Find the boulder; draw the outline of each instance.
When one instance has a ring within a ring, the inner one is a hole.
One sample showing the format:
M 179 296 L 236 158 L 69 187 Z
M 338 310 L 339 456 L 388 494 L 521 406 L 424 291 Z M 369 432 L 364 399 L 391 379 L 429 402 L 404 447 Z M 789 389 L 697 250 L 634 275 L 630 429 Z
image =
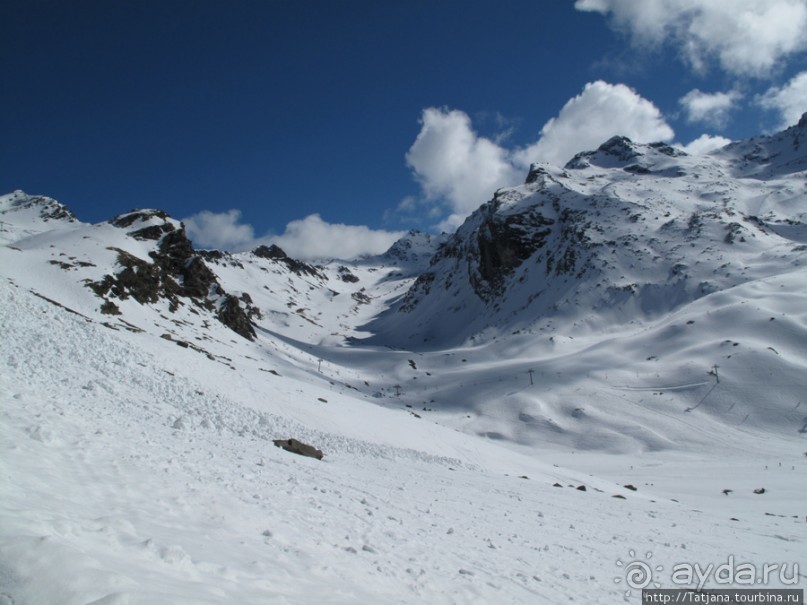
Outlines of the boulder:
M 323 452 L 320 450 L 310 445 L 303 443 L 296 439 L 292 438 L 288 439 L 279 439 L 273 440 L 274 445 L 285 450 L 300 455 L 315 458 L 319 460 L 323 459 Z

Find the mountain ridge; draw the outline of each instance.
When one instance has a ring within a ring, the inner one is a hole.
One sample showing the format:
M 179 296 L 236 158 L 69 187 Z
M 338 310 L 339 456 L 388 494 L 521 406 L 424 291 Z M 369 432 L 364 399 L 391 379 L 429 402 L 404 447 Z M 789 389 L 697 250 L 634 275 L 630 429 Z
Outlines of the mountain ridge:
M 792 588 L 805 579 L 794 567 L 805 551 L 803 525 L 807 374 L 807 285 L 804 201 L 803 149 L 787 131 L 700 160 L 665 147 L 613 139 L 564 167 L 534 165 L 522 186 L 501 190 L 449 237 L 410 232 L 385 254 L 356 260 L 303 263 L 272 247 L 241 253 L 194 250 L 180 223 L 159 210 L 134 211 L 94 225 L 82 223 L 55 201 L 18 192 L 0 198 L 0 477 L 0 602 L 169 604 L 232 603 L 506 603 L 615 602 L 632 598 L 629 571 L 652 561 L 652 581 L 667 586 L 681 562 L 752 562 L 759 570 L 784 560 L 787 574 L 767 578 L 765 587 Z M 274 446 L 293 439 L 323 453 L 322 460 L 295 455 Z M 241 334 L 221 316 L 229 299 L 252 332 Z
M 414 405 L 451 414 L 463 408 L 477 415 L 462 430 L 530 446 L 548 438 L 570 445 L 606 426 L 605 416 L 589 413 L 587 422 L 568 421 L 565 395 L 571 389 L 591 393 L 614 388 L 614 376 L 656 374 L 662 364 L 669 384 L 702 384 L 692 392 L 663 391 L 674 405 L 707 413 L 715 423 L 734 422 L 742 409 L 772 431 L 790 431 L 804 423 L 787 402 L 798 399 L 803 386 L 794 378 L 807 362 L 802 339 L 807 323 L 784 293 L 805 282 L 804 256 L 807 232 L 801 167 L 805 121 L 780 133 L 733 144 L 706 157 L 693 157 L 665 144 L 640 144 L 615 136 L 595 150 L 578 154 L 562 168 L 534 163 L 523 185 L 500 190 L 449 237 L 410 232 L 380 256 L 310 265 L 290 258 L 276 245 L 244 253 L 194 250 L 180 223 L 159 210 L 133 211 L 96 225 L 82 224 L 56 201 L 16 193 L 0 197 L 0 208 L 5 225 L 7 277 L 106 325 L 138 330 L 187 346 L 227 365 L 238 347 L 228 334 L 239 334 L 255 351 L 241 354 L 245 362 L 281 351 L 291 359 L 331 359 L 344 368 L 386 350 L 390 356 L 378 358 L 392 376 L 407 375 L 402 355 L 423 356 L 438 367 L 461 350 L 479 376 L 496 375 L 487 360 L 504 356 L 512 366 L 542 374 L 546 392 L 537 397 L 508 399 L 498 386 L 481 388 L 457 407 L 453 387 L 410 383 L 406 397 L 387 402 L 390 392 L 400 398 L 401 384 L 374 385 L 358 376 L 342 385 L 384 405 Z M 628 420 L 606 431 L 596 448 L 656 448 L 657 430 L 635 432 Z M 784 386 L 766 409 L 777 410 L 772 422 L 751 399 L 768 397 L 763 381 L 742 382 L 756 367 L 784 377 Z M 723 363 L 726 381 L 712 393 L 710 367 Z M 490 410 L 502 404 L 508 410 L 504 424 L 490 421 Z M 601 410 L 619 410 L 619 398 L 605 398 Z M 606 361 L 601 354 L 607 345 L 623 353 Z M 575 373 L 579 367 L 609 367 L 610 371 Z M 731 378 L 746 394 L 728 386 Z M 706 395 L 713 406 L 697 404 Z
M 453 331 L 455 345 L 490 327 L 482 324 L 501 314 L 505 298 L 536 318 L 561 314 L 560 308 L 615 309 L 628 305 L 649 315 L 669 311 L 710 293 L 783 270 L 800 261 L 807 217 L 800 203 L 804 195 L 798 179 L 792 178 L 794 168 L 807 168 L 799 143 L 807 128 L 803 122 L 776 135 L 738 143 L 700 159 L 664 144 L 638 145 L 623 137 L 614 137 L 595 150 L 578 154 L 562 169 L 540 164 L 533 165 L 523 186 L 499 190 L 492 200 L 471 215 L 432 260 L 429 271 L 421 275 L 398 306 L 406 321 L 391 313 L 369 327 L 400 346 L 432 338 L 431 332 Z M 405 340 L 396 341 L 396 322 L 404 324 Z M 505 311 L 521 325 L 517 308 Z M 749 155 L 748 149 L 767 150 L 764 154 Z M 454 323 L 446 308 L 461 316 Z M 778 268 L 772 265 L 776 253 Z

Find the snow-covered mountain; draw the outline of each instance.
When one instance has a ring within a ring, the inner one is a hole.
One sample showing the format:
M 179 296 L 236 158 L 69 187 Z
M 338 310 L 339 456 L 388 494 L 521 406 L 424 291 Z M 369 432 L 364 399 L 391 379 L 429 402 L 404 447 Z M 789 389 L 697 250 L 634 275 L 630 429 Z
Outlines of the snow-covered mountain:
M 534 398 L 505 406 L 510 413 L 503 437 L 535 444 L 547 437 L 527 434 L 546 421 L 560 432 L 549 439 L 592 440 L 589 426 L 580 435 L 578 419 L 563 419 L 569 391 L 583 391 L 599 401 L 595 412 L 621 420 L 626 413 L 620 400 L 610 405 L 600 392 L 618 385 L 701 385 L 716 373 L 725 379 L 705 400 L 705 390 L 665 392 L 687 410 L 697 407 L 730 423 L 755 421 L 785 431 L 803 430 L 807 419 L 798 407 L 805 393 L 807 331 L 803 313 L 807 250 L 807 119 L 781 133 L 734 144 L 705 157 L 694 157 L 664 144 L 638 145 L 621 136 L 612 138 L 596 150 L 578 154 L 563 169 L 536 163 L 522 186 L 501 190 L 467 219 L 400 300 L 365 327 L 374 335 L 368 342 L 427 352 L 462 346 L 524 360 L 524 369 L 540 372 L 548 392 L 540 397 L 541 421 L 518 422 L 533 417 Z M 500 394 L 483 390 L 467 405 L 485 410 L 501 405 Z M 565 375 L 561 380 L 551 377 L 559 368 Z M 601 417 L 597 423 L 600 430 L 609 423 Z M 639 434 L 623 426 L 618 433 Z M 652 432 L 665 432 L 660 424 Z
M 732 144 L 703 158 L 663 145 L 640 145 L 619 136 L 559 167 L 534 165 L 523 186 L 501 190 L 449 237 L 410 232 L 382 256 L 305 264 L 272 245 L 239 254 L 194 249 L 181 223 L 158 210 L 136 210 L 90 226 L 54 200 L 18 192 L 0 197 L 0 369 L 0 603 L 555 603 L 568 600 L 615 602 L 640 598 L 626 571 L 632 565 L 649 565 L 649 584 L 677 588 L 670 571 L 677 563 L 724 564 L 729 556 L 756 564 L 791 563 L 769 586 L 804 586 L 804 532 L 807 345 L 807 119 L 781 133 Z M 293 438 L 321 449 L 323 460 L 295 456 L 272 443 Z
M 491 201 L 472 214 L 440 251 L 394 311 L 371 326 L 379 341 L 400 346 L 430 347 L 461 343 L 481 334 L 506 334 L 514 328 L 538 330 L 549 317 L 553 323 L 580 324 L 599 330 L 635 321 L 663 316 L 705 296 L 758 280 L 802 270 L 807 241 L 807 206 L 805 200 L 807 118 L 779 135 L 736 143 L 705 157 L 693 157 L 664 144 L 638 145 L 623 137 L 614 137 L 595 151 L 580 153 L 563 168 L 534 164 L 523 186 L 499 190 Z

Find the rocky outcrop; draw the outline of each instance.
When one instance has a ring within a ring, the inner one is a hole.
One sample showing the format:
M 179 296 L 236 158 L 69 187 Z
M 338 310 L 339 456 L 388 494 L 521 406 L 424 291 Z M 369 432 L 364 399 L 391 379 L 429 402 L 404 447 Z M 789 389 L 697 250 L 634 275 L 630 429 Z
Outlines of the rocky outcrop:
M 44 223 L 51 221 L 62 221 L 73 223 L 77 221 L 75 215 L 63 204 L 49 197 L 38 195 L 30 195 L 21 190 L 17 190 L 11 193 L 0 196 L 0 215 L 22 211 L 32 211 L 35 216 Z
M 129 229 L 127 235 L 135 240 L 156 242 L 155 249 L 148 253 L 151 260 L 147 261 L 119 248 L 115 249 L 120 270 L 101 279 L 87 284 L 98 296 L 106 299 L 110 297 L 124 300 L 130 297 L 142 304 L 154 304 L 161 300 L 168 301 L 170 311 L 175 312 L 183 303 L 189 303 L 213 313 L 219 321 L 243 337 L 252 340 L 256 335 L 250 319 L 250 314 L 257 311 L 248 303 L 243 307 L 237 298 L 224 291 L 215 274 L 207 265 L 202 257 L 195 252 L 182 224 L 169 218 L 166 213 L 156 210 L 145 210 L 131 212 L 114 218 L 109 224 L 122 229 Z
M 323 279 L 327 279 L 324 273 L 316 267 L 290 257 L 279 247 L 274 244 L 270 246 L 263 245 L 259 246 L 252 251 L 252 255 L 262 258 L 281 263 L 294 273 L 301 276 L 306 275 Z
M 512 190 L 502 190 L 489 202 L 476 211 L 447 243 L 441 247 L 432 259 L 431 267 L 442 267 L 443 285 L 447 291 L 465 274 L 474 294 L 485 302 L 493 302 L 502 297 L 511 283 L 513 276 L 526 261 L 543 267 L 546 275 L 582 275 L 588 266 L 586 250 L 592 245 L 586 232 L 589 226 L 583 212 L 560 206 L 557 199 L 547 196 L 551 203 L 536 205 L 520 203 L 525 196 Z M 421 274 L 403 300 L 401 311 L 409 311 L 436 286 L 437 272 L 432 269 Z M 537 174 L 531 172 L 531 177 L 537 180 Z
M 217 319 L 238 334 L 249 340 L 253 340 L 256 335 L 248 314 L 241 305 L 236 297 L 228 294 L 225 294 L 219 305 L 216 315 Z
M 519 265 L 529 258 L 538 250 L 544 247 L 556 221 L 533 209 L 527 212 L 513 215 L 498 216 L 495 212 L 496 201 L 494 198 L 490 214 L 476 232 L 470 254 L 473 265 L 470 275 L 474 290 L 480 298 L 487 300 L 502 293 L 507 279 Z
M 359 278 L 354 274 L 345 266 L 340 266 L 337 270 L 338 275 L 341 280 L 347 283 L 355 283 L 359 281 Z

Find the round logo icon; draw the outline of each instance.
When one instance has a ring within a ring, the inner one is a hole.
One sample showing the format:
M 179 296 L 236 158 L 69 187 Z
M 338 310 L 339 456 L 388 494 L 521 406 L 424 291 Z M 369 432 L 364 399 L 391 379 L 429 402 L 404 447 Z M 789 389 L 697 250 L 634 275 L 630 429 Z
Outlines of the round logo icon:
M 638 559 L 635 551 L 632 549 L 628 553 L 629 557 L 627 562 L 617 558 L 616 565 L 623 570 L 622 575 L 614 578 L 614 583 L 619 584 L 624 581 L 626 586 L 625 597 L 631 596 L 631 590 L 641 590 L 650 586 L 657 588 L 661 587 L 660 583 L 654 581 L 654 573 L 663 571 L 663 566 L 660 565 L 652 566 L 650 562 L 653 555 L 649 550 L 645 555 L 645 560 Z

